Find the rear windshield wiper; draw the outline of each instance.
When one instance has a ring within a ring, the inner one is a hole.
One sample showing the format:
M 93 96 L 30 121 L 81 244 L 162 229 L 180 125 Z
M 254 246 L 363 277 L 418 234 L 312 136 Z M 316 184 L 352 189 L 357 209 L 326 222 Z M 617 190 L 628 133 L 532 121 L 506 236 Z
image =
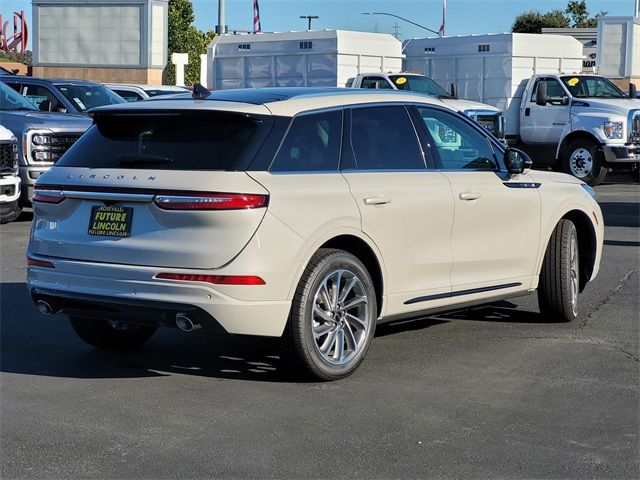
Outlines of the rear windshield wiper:
M 165 156 L 145 154 L 121 154 L 116 156 L 118 161 L 121 166 L 138 163 L 172 163 L 173 159 Z

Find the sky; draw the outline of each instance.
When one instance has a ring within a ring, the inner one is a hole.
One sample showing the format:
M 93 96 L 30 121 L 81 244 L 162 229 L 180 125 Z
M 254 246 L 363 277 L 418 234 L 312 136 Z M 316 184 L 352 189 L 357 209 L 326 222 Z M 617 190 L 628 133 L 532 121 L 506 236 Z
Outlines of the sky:
M 401 16 L 434 30 L 439 30 L 442 14 L 442 0 L 259 0 L 262 27 L 263 31 L 280 31 L 303 30 L 307 28 L 307 21 L 300 19 L 300 15 L 318 15 L 319 19 L 313 21 L 312 29 L 343 29 L 394 33 L 395 24 L 399 24 L 400 39 L 432 35 L 426 31 L 405 22 L 386 16 L 374 16 L 362 15 L 363 12 L 386 12 Z M 503 32 L 509 31 L 516 15 L 524 11 L 534 9 L 544 11 L 566 8 L 567 0 L 447 0 L 446 35 L 458 35 Z M 227 22 L 229 29 L 248 30 L 252 28 L 253 12 L 253 0 L 226 0 Z M 192 0 L 196 17 L 196 26 L 203 30 L 213 29 L 217 22 L 218 0 Z M 611 15 L 629 16 L 633 14 L 635 0 L 587 0 L 587 7 L 592 15 L 603 9 Z M 14 10 L 25 10 L 29 21 L 31 17 L 31 0 L 0 0 L 0 13 L 6 21 Z

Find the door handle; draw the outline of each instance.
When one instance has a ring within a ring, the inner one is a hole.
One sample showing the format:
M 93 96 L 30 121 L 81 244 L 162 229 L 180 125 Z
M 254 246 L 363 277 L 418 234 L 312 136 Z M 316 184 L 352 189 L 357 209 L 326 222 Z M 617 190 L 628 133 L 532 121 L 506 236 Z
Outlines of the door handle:
M 459 192 L 459 197 L 462 201 L 463 200 L 469 201 L 479 199 L 482 195 L 478 192 L 461 192 L 460 194 Z
M 391 201 L 391 199 L 386 197 L 380 196 L 371 196 L 369 197 L 365 197 L 364 200 L 365 205 L 380 205 L 389 204 Z

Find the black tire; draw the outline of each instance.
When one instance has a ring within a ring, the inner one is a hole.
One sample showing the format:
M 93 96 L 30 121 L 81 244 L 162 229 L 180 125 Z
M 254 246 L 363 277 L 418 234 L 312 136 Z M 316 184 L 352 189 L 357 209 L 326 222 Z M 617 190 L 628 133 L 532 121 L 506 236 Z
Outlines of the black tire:
M 87 343 L 97 348 L 113 350 L 121 350 L 132 349 L 140 346 L 146 342 L 157 330 L 156 326 L 130 324 L 131 323 L 120 323 L 113 325 L 110 321 L 104 320 L 71 316 L 70 321 L 73 328 L 80 338 Z
M 288 367 L 306 379 L 311 378 L 324 381 L 331 381 L 346 377 L 355 371 L 365 357 L 375 334 L 377 314 L 377 305 L 375 288 L 367 269 L 357 257 L 345 251 L 332 249 L 320 249 L 311 259 L 301 278 L 294 297 L 288 322 L 283 338 L 285 345 L 285 357 L 289 363 Z M 328 285 L 330 280 L 332 288 L 325 291 L 329 295 L 323 296 L 321 290 L 323 284 Z M 331 302 L 322 302 L 323 298 L 329 300 L 336 299 L 337 308 L 331 309 Z M 366 319 L 366 326 L 359 322 L 354 322 L 354 317 Z M 338 293 L 334 298 L 333 287 L 338 284 Z M 349 291 L 342 301 L 340 294 Z M 358 307 L 348 307 L 356 301 Z M 318 317 L 318 310 L 322 310 L 323 316 Z M 326 351 L 323 355 L 321 348 L 326 345 Z M 318 334 L 324 329 L 330 329 L 326 333 Z M 347 289 L 347 284 L 352 284 L 351 290 Z M 314 339 L 314 333 L 319 335 Z
M 591 186 L 597 186 L 603 181 L 608 172 L 604 156 L 599 144 L 592 140 L 587 138 L 577 138 L 569 143 L 564 153 L 562 160 L 562 168 L 564 172 L 574 176 Z M 591 168 L 586 167 L 590 158 L 591 162 Z
M 551 322 L 562 322 L 574 320 L 578 316 L 579 270 L 579 252 L 577 231 L 574 224 L 570 220 L 562 219 L 555 228 L 550 238 L 544 258 L 537 291 L 540 310 L 545 319 Z M 574 252 L 576 257 L 571 257 Z
M 2 213 L 0 216 L 0 224 L 4 224 L 12 222 L 16 220 L 20 216 L 22 209 L 20 205 L 18 200 L 16 200 L 0 207 L 2 209 Z

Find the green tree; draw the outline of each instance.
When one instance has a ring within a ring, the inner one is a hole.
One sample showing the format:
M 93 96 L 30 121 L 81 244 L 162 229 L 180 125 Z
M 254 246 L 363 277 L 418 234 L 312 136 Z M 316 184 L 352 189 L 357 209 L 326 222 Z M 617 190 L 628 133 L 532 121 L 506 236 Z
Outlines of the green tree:
M 169 84 L 175 84 L 175 67 L 170 61 L 172 53 L 189 53 L 189 63 L 185 69 L 185 84 L 192 85 L 200 81 L 200 60 L 199 55 L 206 53 L 207 47 L 215 35 L 213 31 L 202 32 L 193 25 L 195 17 L 191 0 L 169 0 L 168 23 L 168 58 L 164 73 L 165 82 Z
M 601 11 L 593 17 L 590 17 L 586 5 L 586 0 L 572 0 L 568 2 L 565 12 L 570 19 L 572 28 L 592 28 L 597 26 L 598 18 L 607 14 L 605 11 Z

